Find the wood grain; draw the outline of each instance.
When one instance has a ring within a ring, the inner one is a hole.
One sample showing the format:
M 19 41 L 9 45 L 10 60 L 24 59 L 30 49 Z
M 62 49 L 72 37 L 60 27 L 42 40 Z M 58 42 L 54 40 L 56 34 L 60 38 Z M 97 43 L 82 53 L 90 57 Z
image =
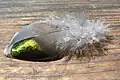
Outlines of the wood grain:
M 0 0 L 0 80 L 120 80 L 120 29 L 120 0 L 18 0 L 20 1 L 14 0 Z M 3 54 L 3 50 L 5 46 L 9 41 L 11 37 L 15 32 L 19 30 L 21 25 L 22 26 L 27 25 L 33 22 L 38 21 L 45 17 L 49 15 L 49 13 L 53 12 L 55 11 L 59 12 L 66 11 L 79 12 L 83 13 L 90 18 L 94 19 L 98 19 L 105 20 L 107 24 L 108 23 L 109 23 L 111 28 L 113 28 L 112 35 L 115 35 L 116 39 L 112 41 L 115 44 L 109 45 L 109 53 L 107 53 L 107 56 L 98 57 L 88 62 L 73 60 L 67 63 L 61 62 L 64 60 L 61 60 L 53 62 L 45 62 L 47 63 L 39 62 L 35 62 L 21 61 L 19 60 L 6 58 Z

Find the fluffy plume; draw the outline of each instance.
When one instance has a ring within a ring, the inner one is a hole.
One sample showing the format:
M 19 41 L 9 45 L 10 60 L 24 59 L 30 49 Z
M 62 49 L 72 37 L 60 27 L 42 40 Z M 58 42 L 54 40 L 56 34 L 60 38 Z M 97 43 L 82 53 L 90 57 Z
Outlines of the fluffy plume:
M 56 45 L 57 45 L 56 49 L 60 50 L 61 55 L 68 56 L 68 59 L 66 60 L 70 60 L 72 58 L 70 57 L 76 56 L 76 58 L 80 59 L 81 57 L 85 57 L 90 58 L 94 56 L 98 56 L 105 55 L 107 48 L 105 48 L 107 44 L 108 43 L 110 42 L 110 38 L 109 33 L 110 31 L 107 24 L 106 26 L 103 21 L 102 23 L 100 20 L 94 21 L 96 20 L 90 20 L 88 19 L 84 16 L 80 14 L 71 13 L 69 14 L 59 16 L 55 16 L 53 15 L 46 19 L 46 21 L 50 23 L 52 25 L 57 25 L 55 26 L 50 26 L 55 30 L 51 33 L 60 33 L 59 39 L 56 41 Z

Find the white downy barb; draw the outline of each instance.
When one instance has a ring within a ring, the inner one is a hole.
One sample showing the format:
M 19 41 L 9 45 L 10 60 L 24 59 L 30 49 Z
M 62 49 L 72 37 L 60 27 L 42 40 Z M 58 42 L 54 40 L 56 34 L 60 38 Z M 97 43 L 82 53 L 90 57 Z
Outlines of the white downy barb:
M 57 25 L 55 26 L 49 26 L 52 27 L 54 29 L 53 34 L 58 33 L 62 35 L 59 35 L 59 37 L 56 42 L 57 48 L 58 48 L 62 49 L 66 47 L 66 48 L 69 47 L 69 50 L 72 51 L 77 50 L 75 49 L 88 43 L 92 44 L 94 42 L 99 42 L 101 40 L 105 40 L 106 38 L 106 34 L 107 36 L 109 32 L 108 25 L 104 25 L 104 22 L 99 21 L 101 20 L 94 21 L 96 20 L 88 20 L 85 16 L 80 14 L 70 13 L 71 14 L 67 14 L 60 16 L 55 16 L 53 15 L 46 19 L 46 22 L 48 22 L 52 25 Z

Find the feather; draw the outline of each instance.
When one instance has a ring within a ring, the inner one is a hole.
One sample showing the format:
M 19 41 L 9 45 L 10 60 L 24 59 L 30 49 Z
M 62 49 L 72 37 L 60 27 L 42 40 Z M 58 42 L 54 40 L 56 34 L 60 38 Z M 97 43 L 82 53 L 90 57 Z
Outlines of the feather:
M 15 43 L 25 39 L 28 38 L 32 37 L 41 47 L 41 48 L 44 52 L 53 56 L 57 56 L 62 57 L 68 56 L 66 60 L 70 60 L 73 56 L 76 56 L 77 59 L 81 59 L 79 58 L 84 57 L 90 58 L 94 56 L 99 56 L 104 55 L 105 51 L 108 50 L 104 47 L 110 42 L 109 35 L 110 31 L 108 27 L 110 25 L 105 25 L 104 22 L 103 22 L 99 20 L 95 21 L 96 20 L 90 20 L 84 15 L 77 13 L 67 13 L 58 15 L 53 14 L 43 20 L 33 23 L 23 28 L 14 36 L 13 37 L 11 42 L 10 43 L 11 45 L 15 44 Z M 7 47 L 7 49 L 4 49 L 10 51 L 12 47 Z

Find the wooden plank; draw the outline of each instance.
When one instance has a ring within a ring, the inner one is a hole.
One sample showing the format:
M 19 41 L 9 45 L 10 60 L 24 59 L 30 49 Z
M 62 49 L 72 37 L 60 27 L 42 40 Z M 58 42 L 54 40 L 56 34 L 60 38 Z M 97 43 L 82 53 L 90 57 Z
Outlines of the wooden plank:
M 61 0 L 18 0 L 20 1 L 12 0 L 0 0 L 0 80 L 120 80 L 120 45 L 119 47 L 120 41 L 120 0 Z M 6 58 L 3 54 L 3 49 L 10 39 L 13 34 L 20 29 L 20 25 L 21 26 L 27 25 L 33 22 L 38 21 L 43 18 L 49 15 L 49 13 L 56 11 L 60 12 L 64 11 L 68 11 L 79 12 L 83 13 L 90 18 L 95 19 L 99 19 L 104 20 L 111 25 L 109 26 L 114 29 L 112 34 L 118 37 L 113 41 L 114 45 L 109 45 L 109 53 L 107 53 L 107 56 L 97 57 L 89 62 L 74 60 L 71 61 L 66 64 L 62 62 L 63 60 L 52 62 L 45 62 L 47 63 L 39 62 L 35 62 L 21 61 L 19 60 Z

